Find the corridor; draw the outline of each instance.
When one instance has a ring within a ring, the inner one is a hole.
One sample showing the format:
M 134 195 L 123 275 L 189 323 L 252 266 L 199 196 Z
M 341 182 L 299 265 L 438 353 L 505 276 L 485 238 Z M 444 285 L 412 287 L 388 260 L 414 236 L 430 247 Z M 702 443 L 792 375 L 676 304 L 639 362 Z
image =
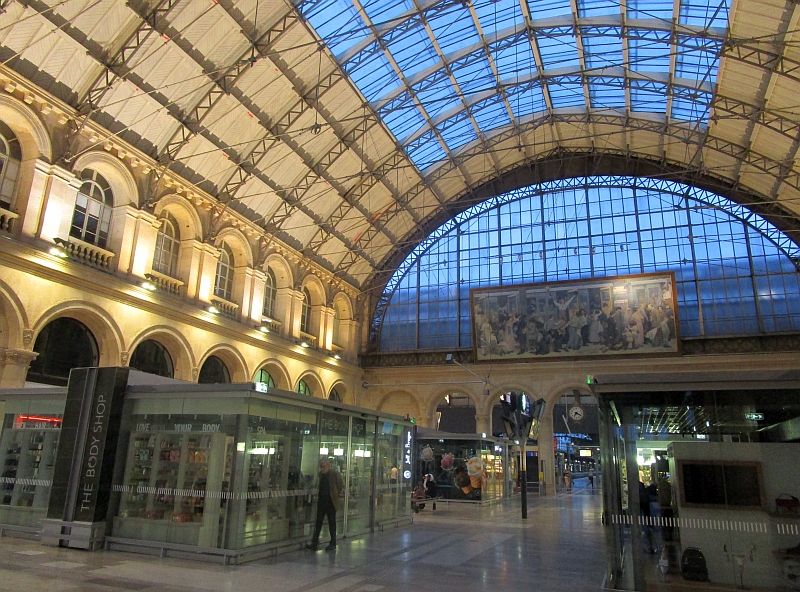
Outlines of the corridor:
M 542 592 L 576 592 L 599 589 L 603 581 L 605 550 L 600 522 L 601 494 L 578 487 L 571 493 L 549 498 L 529 497 L 528 521 L 521 521 L 519 497 L 494 506 L 478 507 L 440 503 L 435 513 L 429 505 L 414 517 L 414 525 L 340 541 L 337 553 L 299 551 L 240 566 L 223 566 L 176 559 L 163 559 L 118 552 L 85 552 L 45 547 L 38 543 L 9 538 L 0 539 L 0 589 L 31 592 L 137 590 L 162 592 L 260 590 L 287 592 L 384 592 L 401 591 L 450 592 L 483 590 L 497 592 L 537 589 Z

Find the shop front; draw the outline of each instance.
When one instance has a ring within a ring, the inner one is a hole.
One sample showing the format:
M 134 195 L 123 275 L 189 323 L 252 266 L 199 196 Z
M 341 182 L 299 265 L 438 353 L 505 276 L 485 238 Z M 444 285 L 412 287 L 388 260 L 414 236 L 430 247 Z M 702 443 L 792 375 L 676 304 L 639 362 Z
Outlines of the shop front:
M 342 476 L 345 486 L 337 519 L 339 536 L 350 536 L 410 520 L 410 495 L 413 479 L 414 426 L 397 417 L 252 384 L 230 385 L 177 384 L 127 387 L 109 496 L 104 545 L 108 548 L 195 557 L 203 556 L 234 562 L 257 558 L 284 548 L 297 548 L 311 536 L 315 517 L 319 460 L 326 459 Z M 5 457 L 0 523 L 27 528 L 32 535 L 40 528 L 48 508 L 49 481 L 58 443 L 64 396 L 47 399 L 29 391 L 6 394 L 6 413 L 0 440 Z M 407 466 L 393 486 L 388 488 L 388 466 Z M 51 507 L 48 519 L 56 518 Z
M 592 387 L 599 399 L 602 462 L 604 469 L 604 512 L 608 558 L 607 585 L 608 589 L 646 591 L 677 591 L 701 589 L 800 590 L 800 376 L 799 372 L 779 373 L 688 374 L 665 376 L 597 376 Z
M 435 482 L 438 497 L 443 500 L 478 503 L 489 503 L 499 501 L 515 493 L 517 479 L 515 458 L 510 449 L 514 444 L 505 439 L 470 434 L 448 433 L 418 427 L 417 442 L 417 470 L 418 480 L 422 480 L 425 475 L 432 475 Z

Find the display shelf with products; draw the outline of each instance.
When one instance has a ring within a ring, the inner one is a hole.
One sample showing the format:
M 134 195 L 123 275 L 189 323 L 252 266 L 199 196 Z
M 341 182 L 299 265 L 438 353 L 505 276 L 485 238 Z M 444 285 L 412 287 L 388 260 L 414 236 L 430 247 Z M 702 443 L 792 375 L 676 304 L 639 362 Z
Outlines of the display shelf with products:
M 60 431 L 60 418 L 36 418 L 42 421 L 30 421 L 27 416 L 7 416 L 5 428 L 0 439 L 0 523 L 20 525 L 27 525 L 38 523 L 46 510 L 52 483 L 55 457 Z
M 115 521 L 115 531 L 120 536 L 135 538 L 154 538 L 184 544 L 200 544 L 204 540 L 214 545 L 219 519 L 218 500 L 223 497 L 221 490 L 224 477 L 226 436 L 222 434 L 160 431 L 156 432 L 135 432 L 131 433 L 119 514 Z M 211 516 L 206 521 L 207 505 L 211 508 Z

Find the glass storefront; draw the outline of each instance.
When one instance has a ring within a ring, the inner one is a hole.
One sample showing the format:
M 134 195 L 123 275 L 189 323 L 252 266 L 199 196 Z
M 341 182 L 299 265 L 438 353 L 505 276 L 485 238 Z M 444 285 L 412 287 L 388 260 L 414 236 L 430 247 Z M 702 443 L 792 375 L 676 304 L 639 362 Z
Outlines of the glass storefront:
M 599 394 L 602 462 L 604 471 L 604 519 L 608 556 L 607 586 L 611 589 L 645 591 L 677 591 L 703 589 L 800 590 L 800 381 L 788 376 L 735 376 L 731 374 L 665 377 L 659 385 L 650 377 L 641 385 L 629 376 L 615 384 L 615 377 L 596 377 L 595 392 Z
M 337 532 L 342 536 L 367 532 L 375 525 L 409 517 L 410 504 L 400 502 L 408 497 L 413 479 L 401 476 L 389 497 L 376 486 L 376 470 L 380 464 L 403 464 L 403 439 L 413 440 L 413 425 L 394 418 L 391 424 L 373 412 L 267 388 L 266 392 L 236 391 L 237 385 L 218 388 L 212 396 L 194 397 L 188 388 L 180 395 L 173 387 L 169 393 L 141 393 L 133 386 L 127 396 L 130 405 L 128 458 L 123 483 L 114 486 L 120 496 L 119 509 L 113 521 L 112 538 L 172 543 L 212 549 L 236 550 L 308 538 L 312 534 L 316 514 L 318 462 L 325 458 L 342 476 L 345 486 L 337 519 Z M 376 496 L 382 499 L 376 514 Z
M 41 394 L 34 399 L 10 400 L 5 403 L 0 435 L 0 527 L 7 527 L 20 533 L 35 534 L 41 527 L 41 522 L 46 513 L 52 484 L 54 465 L 64 408 L 63 389 L 57 389 L 59 394 Z
M 307 540 L 312 534 L 316 513 L 319 461 L 324 458 L 341 474 L 345 485 L 337 518 L 339 536 L 360 534 L 387 524 L 410 519 L 415 425 L 394 416 L 382 416 L 377 412 L 267 388 L 258 393 L 249 385 L 182 385 L 128 387 L 119 444 L 125 467 L 116 467 L 110 503 L 111 545 L 176 548 L 195 547 L 206 550 L 243 550 Z M 0 481 L 0 526 L 24 526 L 37 533 L 47 509 L 65 398 L 64 389 L 47 401 L 29 391 L 7 395 L 0 444 L 3 472 Z M 387 478 L 394 466 L 398 475 L 391 484 Z
M 516 470 L 511 474 L 509 451 L 510 444 L 507 440 L 491 437 L 483 438 L 479 435 L 446 433 L 427 429 L 419 428 L 417 443 L 418 482 L 427 474 L 433 475 L 437 488 L 437 494 L 440 499 L 447 500 L 473 502 L 487 502 L 496 501 L 510 496 L 515 490 Z

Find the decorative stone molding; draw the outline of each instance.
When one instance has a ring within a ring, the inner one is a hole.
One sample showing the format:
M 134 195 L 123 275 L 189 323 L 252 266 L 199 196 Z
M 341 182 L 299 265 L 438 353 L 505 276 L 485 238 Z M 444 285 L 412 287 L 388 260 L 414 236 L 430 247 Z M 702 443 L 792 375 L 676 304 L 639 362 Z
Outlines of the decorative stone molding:
M 122 367 L 128 366 L 129 358 L 129 352 L 127 351 L 124 351 L 120 352 L 120 362 Z
M 0 360 L 5 363 L 25 366 L 27 367 L 31 362 L 37 358 L 39 354 L 28 350 L 14 349 L 4 349 L 0 351 Z
M 26 349 L 30 349 L 32 345 L 33 341 L 34 333 L 32 329 L 24 329 L 22 332 L 23 344 Z

